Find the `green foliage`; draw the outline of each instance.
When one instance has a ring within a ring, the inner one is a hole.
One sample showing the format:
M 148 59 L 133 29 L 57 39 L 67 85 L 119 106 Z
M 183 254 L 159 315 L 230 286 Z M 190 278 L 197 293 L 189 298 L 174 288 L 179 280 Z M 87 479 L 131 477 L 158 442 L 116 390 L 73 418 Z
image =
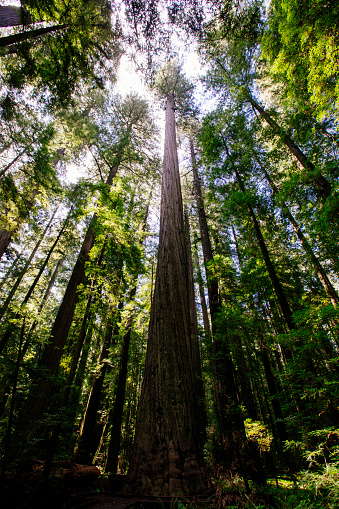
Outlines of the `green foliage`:
M 48 26 L 55 25 L 56 30 L 36 38 L 32 38 L 18 44 L 16 48 L 16 55 L 5 56 L 2 67 L 3 81 L 10 90 L 21 90 L 28 84 L 33 84 L 36 92 L 49 108 L 53 108 L 69 104 L 77 86 L 80 80 L 102 88 L 104 80 L 109 76 L 113 79 L 115 75 L 116 67 L 120 53 L 119 40 L 121 36 L 120 28 L 111 26 L 111 6 L 106 0 L 96 0 L 86 1 L 74 0 L 66 5 L 62 2 L 45 3 L 41 2 L 28 2 L 24 5 L 32 14 L 35 19 L 46 22 Z M 65 26 L 60 31 L 57 26 Z M 10 96 L 10 91 L 6 96 L 7 100 Z M 113 62 L 108 64 L 109 60 Z
M 173 60 L 168 60 L 158 72 L 155 80 L 154 87 L 160 97 L 174 96 L 176 105 L 179 108 L 181 115 L 191 114 L 193 109 L 192 96 L 193 85 L 188 81 L 182 73 L 181 66 Z
M 338 55 L 339 49 L 338 42 L 338 8 L 320 1 L 306 3 L 296 0 L 278 0 L 271 2 L 268 19 L 269 27 L 264 36 L 262 45 L 263 57 L 267 59 L 270 65 L 269 71 L 276 81 L 281 81 L 286 87 L 289 98 L 298 97 L 300 108 L 306 99 L 306 109 L 311 104 L 319 118 L 330 117 L 333 113 L 336 117 L 339 105 L 338 72 Z
M 255 440 L 258 444 L 261 450 L 266 451 L 270 450 L 271 442 L 272 444 L 273 437 L 271 433 L 268 429 L 262 422 L 258 421 L 254 421 L 251 419 L 247 419 L 244 421 L 246 433 L 247 438 L 251 440 Z

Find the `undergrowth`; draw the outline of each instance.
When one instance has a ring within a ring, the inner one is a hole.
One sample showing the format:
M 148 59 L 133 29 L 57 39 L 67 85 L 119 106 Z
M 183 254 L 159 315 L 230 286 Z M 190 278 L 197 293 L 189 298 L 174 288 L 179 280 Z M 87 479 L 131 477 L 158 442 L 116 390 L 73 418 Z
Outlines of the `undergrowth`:
M 216 469 L 212 470 L 213 482 L 217 494 L 211 499 L 195 504 L 188 503 L 185 507 L 202 507 L 206 509 L 221 509 L 225 508 L 234 509 L 264 509 L 268 508 L 287 509 L 339 509 L 339 429 L 327 428 L 310 432 L 300 442 L 289 441 L 285 443 L 286 458 L 299 458 L 300 470 L 292 472 L 289 468 L 279 470 L 273 474 L 268 471 L 267 479 L 258 484 L 250 480 L 250 492 L 245 490 L 245 483 L 241 477 L 228 475 L 222 473 Z

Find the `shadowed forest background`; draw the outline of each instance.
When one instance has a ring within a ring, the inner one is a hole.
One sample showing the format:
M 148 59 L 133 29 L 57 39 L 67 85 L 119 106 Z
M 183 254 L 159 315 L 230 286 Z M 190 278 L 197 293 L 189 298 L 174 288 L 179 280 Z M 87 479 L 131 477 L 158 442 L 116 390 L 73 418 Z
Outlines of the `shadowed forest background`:
M 8 3 L 0 2 L 0 431 L 0 496 L 3 508 L 52 508 L 101 507 L 105 496 L 111 505 L 121 496 L 121 507 L 288 508 L 336 508 L 339 503 L 339 309 L 338 211 L 339 6 L 320 0 L 243 0 L 124 0 L 32 0 Z M 130 69 L 132 74 L 125 84 L 118 79 Z M 193 72 L 193 62 L 200 61 L 200 70 Z

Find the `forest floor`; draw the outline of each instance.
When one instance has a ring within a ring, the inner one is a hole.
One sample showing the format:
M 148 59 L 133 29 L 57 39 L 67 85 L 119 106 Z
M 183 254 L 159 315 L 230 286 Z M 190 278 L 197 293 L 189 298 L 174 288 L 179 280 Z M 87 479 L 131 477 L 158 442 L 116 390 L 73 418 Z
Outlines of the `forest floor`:
M 266 483 L 260 485 L 250 484 L 250 491 L 246 493 L 242 480 L 238 478 L 221 479 L 219 476 L 214 479 L 214 489 L 208 496 L 200 497 L 190 497 L 177 499 L 140 496 L 132 493 L 128 494 L 123 492 L 123 486 L 126 476 L 115 476 L 109 479 L 103 476 L 95 475 L 81 478 L 77 477 L 51 475 L 48 479 L 41 479 L 41 472 L 31 472 L 30 474 L 6 476 L 0 492 L 0 509 L 135 509 L 139 508 L 148 509 L 228 509 L 334 509 L 339 508 L 339 495 L 333 483 L 329 490 L 317 489 L 317 492 L 294 480 L 268 479 Z M 89 467 L 94 471 L 95 467 Z

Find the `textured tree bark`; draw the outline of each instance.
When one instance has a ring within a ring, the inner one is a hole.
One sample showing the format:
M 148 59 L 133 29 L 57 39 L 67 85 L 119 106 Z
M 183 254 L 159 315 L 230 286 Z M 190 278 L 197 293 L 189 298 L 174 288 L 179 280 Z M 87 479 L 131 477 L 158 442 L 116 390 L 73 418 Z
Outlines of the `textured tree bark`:
M 196 386 L 195 391 L 197 395 L 198 414 L 199 418 L 198 424 L 200 429 L 201 448 L 203 448 L 206 438 L 207 417 L 205 405 L 205 392 L 203 383 L 198 331 L 198 324 L 196 308 L 194 283 L 193 274 L 193 266 L 189 221 L 187 212 L 185 210 L 184 214 L 185 234 L 188 268 L 188 284 L 190 308 L 191 335 L 193 362 L 193 366 Z
M 140 492 L 161 496 L 191 495 L 203 492 L 205 488 L 202 472 L 203 461 L 202 450 L 199 450 L 199 430 L 197 426 L 197 413 L 191 341 L 187 260 L 185 244 L 183 213 L 177 153 L 173 96 L 168 96 L 166 106 L 166 120 L 162 188 L 159 247 L 155 286 L 151 310 L 144 379 L 141 394 L 133 449 L 128 478 L 129 484 Z
M 292 154 L 296 157 L 303 167 L 304 169 L 308 171 L 309 178 L 314 184 L 317 192 L 322 199 L 326 200 L 330 194 L 332 189 L 331 185 L 321 174 L 317 174 L 315 166 L 313 164 L 305 155 L 301 150 L 288 135 L 263 108 L 250 97 L 248 97 L 248 102 L 253 106 L 272 128 L 274 131 L 282 140 L 289 149 Z

